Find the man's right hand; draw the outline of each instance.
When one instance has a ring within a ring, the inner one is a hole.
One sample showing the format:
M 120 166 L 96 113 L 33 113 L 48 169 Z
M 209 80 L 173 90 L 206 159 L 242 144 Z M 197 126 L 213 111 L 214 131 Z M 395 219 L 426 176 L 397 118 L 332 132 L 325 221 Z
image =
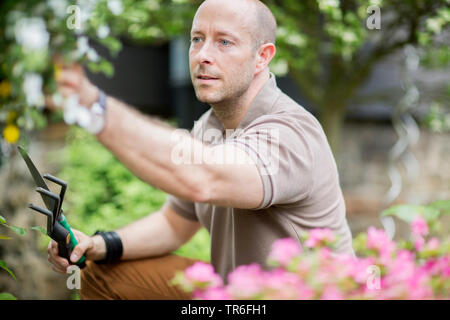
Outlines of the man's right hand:
M 74 235 L 78 242 L 78 244 L 73 250 L 70 259 L 73 264 L 80 259 L 84 253 L 86 259 L 95 261 L 103 259 L 106 255 L 106 246 L 104 241 L 102 237 L 98 235 L 90 237 L 79 231 L 74 229 L 72 229 Z M 48 246 L 48 260 L 52 265 L 52 269 L 57 272 L 61 273 L 66 274 L 66 268 L 70 265 L 68 260 L 58 255 L 58 246 L 57 241 L 51 240 Z
M 94 102 L 98 100 L 98 88 L 90 82 L 85 73 L 82 66 L 79 64 L 66 65 L 60 62 L 56 62 L 58 66 L 55 75 L 58 91 L 63 97 L 68 97 L 75 94 L 79 97 L 80 104 L 88 108 L 90 108 Z M 46 105 L 51 109 L 60 108 L 63 106 L 58 106 L 54 104 L 53 100 L 50 96 L 46 96 Z

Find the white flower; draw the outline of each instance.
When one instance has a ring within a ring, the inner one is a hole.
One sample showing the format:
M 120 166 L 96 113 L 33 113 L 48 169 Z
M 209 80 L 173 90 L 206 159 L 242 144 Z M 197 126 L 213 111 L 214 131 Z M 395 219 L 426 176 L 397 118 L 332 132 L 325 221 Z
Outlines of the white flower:
M 306 43 L 306 41 L 304 37 L 302 35 L 298 34 L 291 34 L 286 38 L 287 43 L 291 44 L 298 47 L 304 47 Z
M 94 10 L 98 3 L 98 0 L 77 0 L 76 2 L 76 6 L 78 9 L 77 14 L 79 14 L 78 18 L 80 19 L 79 24 L 79 28 L 75 28 L 75 32 L 77 35 L 82 34 L 86 31 L 86 27 L 88 24 L 89 19 L 91 19 L 93 10 Z
M 109 35 L 110 31 L 110 29 L 107 25 L 103 25 L 98 28 L 97 35 L 100 39 L 104 39 L 105 38 Z
M 63 97 L 59 92 L 55 92 L 52 96 L 52 100 L 54 105 L 58 107 L 61 107 L 63 105 L 63 101 L 64 101 Z
M 351 43 L 353 43 L 357 41 L 356 35 L 352 32 L 348 31 L 344 31 L 342 35 L 342 40 L 343 38 L 344 42 Z
M 43 18 L 22 18 L 17 21 L 15 25 L 14 30 L 15 37 L 17 42 L 22 45 L 25 49 L 34 50 L 42 50 L 46 49 L 49 41 L 50 37 L 46 29 L 46 25 Z
M 68 5 L 67 1 L 65 0 L 48 0 L 47 2 L 49 7 L 52 9 L 56 17 L 61 18 L 65 17 L 66 15 L 66 9 Z
M 91 120 L 91 115 L 89 110 L 85 107 L 79 104 L 79 99 L 78 95 L 74 94 L 65 99 L 63 108 L 64 110 L 64 121 L 69 125 L 76 124 L 84 128 L 90 124 Z
M 156 0 L 148 0 L 147 2 L 147 6 L 150 11 L 156 11 L 160 9 L 160 3 Z
M 78 110 L 77 111 L 77 122 L 80 127 L 84 128 L 88 127 L 91 121 L 91 115 L 88 109 L 84 107 L 80 106 Z
M 43 82 L 42 78 L 39 74 L 31 73 L 27 73 L 25 77 L 23 84 L 23 90 L 26 96 L 26 101 L 29 106 L 34 106 L 39 107 L 43 105 L 45 100 L 42 91 L 42 86 Z
M 82 36 L 77 39 L 77 55 L 80 57 L 87 53 L 90 48 L 89 46 L 88 39 L 86 36 Z
M 120 15 L 123 11 L 123 5 L 121 0 L 111 0 L 109 1 L 108 1 L 107 5 L 110 11 L 115 15 Z
M 90 61 L 94 62 L 98 62 L 100 59 L 99 55 L 97 53 L 94 49 L 90 48 L 87 53 L 87 56 Z
M 70 95 L 64 102 L 64 121 L 69 125 L 75 124 L 77 120 L 78 102 L 78 96 L 76 95 Z

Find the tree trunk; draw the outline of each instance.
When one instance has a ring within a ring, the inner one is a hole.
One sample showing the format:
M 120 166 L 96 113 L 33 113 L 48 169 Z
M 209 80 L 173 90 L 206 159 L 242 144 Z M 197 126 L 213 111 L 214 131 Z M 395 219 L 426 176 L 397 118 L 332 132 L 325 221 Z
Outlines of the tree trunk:
M 345 106 L 341 105 L 334 105 L 332 107 L 326 103 L 320 107 L 319 121 L 320 121 L 323 128 L 328 139 L 328 141 L 335 156 L 335 159 L 340 149 L 341 142 L 342 136 L 342 132 L 344 124 L 345 114 Z

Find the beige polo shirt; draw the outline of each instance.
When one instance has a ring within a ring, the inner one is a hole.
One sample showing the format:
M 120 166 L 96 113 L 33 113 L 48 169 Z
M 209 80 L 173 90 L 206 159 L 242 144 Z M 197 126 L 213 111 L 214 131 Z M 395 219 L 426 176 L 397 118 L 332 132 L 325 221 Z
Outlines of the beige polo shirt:
M 352 236 L 345 216 L 345 205 L 339 182 L 337 167 L 326 137 L 321 126 L 315 117 L 282 92 L 277 86 L 275 76 L 271 73 L 271 77 L 256 97 L 236 130 L 231 134 L 226 135 L 223 126 L 211 108 L 195 124 L 191 132 L 193 136 L 207 144 L 230 143 L 246 151 L 257 165 L 263 183 L 264 197 L 259 207 L 252 210 L 224 207 L 203 203 L 194 203 L 169 195 L 166 201 L 177 213 L 186 218 L 199 221 L 211 234 L 211 263 L 225 281 L 227 274 L 238 266 L 255 262 L 260 263 L 264 268 L 273 243 L 276 239 L 288 237 L 298 238 L 301 233 L 312 228 L 331 228 L 340 238 L 337 251 L 354 254 L 352 246 Z M 220 141 L 210 132 L 221 132 Z

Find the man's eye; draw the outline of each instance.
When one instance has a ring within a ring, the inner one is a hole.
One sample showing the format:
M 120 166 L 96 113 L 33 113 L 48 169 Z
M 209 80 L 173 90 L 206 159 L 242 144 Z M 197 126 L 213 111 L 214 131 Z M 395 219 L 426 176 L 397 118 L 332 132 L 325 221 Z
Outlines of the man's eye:
M 201 40 L 201 38 L 199 37 L 193 37 L 191 40 L 191 42 L 196 43 L 200 42 Z
M 220 43 L 225 46 L 227 46 L 231 45 L 231 42 L 227 40 L 223 40 L 225 39 L 221 40 L 220 39 Z

